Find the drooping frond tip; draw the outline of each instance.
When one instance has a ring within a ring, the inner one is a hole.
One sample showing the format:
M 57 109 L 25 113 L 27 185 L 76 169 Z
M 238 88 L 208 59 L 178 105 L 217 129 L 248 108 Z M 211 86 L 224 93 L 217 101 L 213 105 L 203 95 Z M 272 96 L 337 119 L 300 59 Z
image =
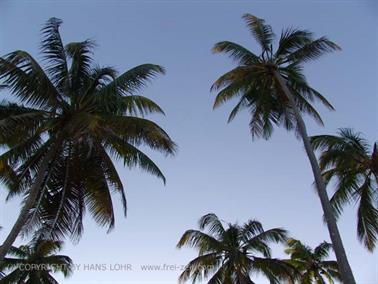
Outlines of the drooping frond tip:
M 246 48 L 236 43 L 228 41 L 223 41 L 215 44 L 211 51 L 214 53 L 223 53 L 221 52 L 228 54 L 230 58 L 239 63 L 244 65 L 251 64 L 258 61 L 259 59 L 257 55 L 256 55 Z
M 45 32 L 47 33 L 54 29 L 54 30 L 60 27 L 60 25 L 64 22 L 60 19 L 55 17 L 52 17 L 47 20 L 47 22 L 43 25 L 42 32 L 45 33 Z

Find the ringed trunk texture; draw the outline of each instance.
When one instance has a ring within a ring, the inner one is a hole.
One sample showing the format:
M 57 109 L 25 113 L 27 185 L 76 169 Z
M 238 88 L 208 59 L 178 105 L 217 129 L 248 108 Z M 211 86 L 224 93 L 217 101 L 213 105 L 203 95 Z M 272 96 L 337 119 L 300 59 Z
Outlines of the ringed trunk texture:
M 57 144 L 54 143 L 49 150 L 43 159 L 41 163 L 40 170 L 34 184 L 33 185 L 30 190 L 29 195 L 21 210 L 21 211 L 16 221 L 4 242 L 0 247 L 0 264 L 3 260 L 11 247 L 18 236 L 27 219 L 28 213 L 35 204 L 37 200 L 39 194 L 40 188 L 44 181 L 46 172 L 48 168 L 49 164 L 54 156 L 57 149 Z
M 333 246 L 340 272 L 342 280 L 344 284 L 356 284 L 351 268 L 348 261 L 347 257 L 333 212 L 326 189 L 326 187 L 317 159 L 315 155 L 308 136 L 305 124 L 296 105 L 294 98 L 289 90 L 283 77 L 276 71 L 274 71 L 274 75 L 288 99 L 293 109 L 295 117 L 297 121 L 299 131 L 313 172 L 318 194 L 326 221 L 329 233 Z

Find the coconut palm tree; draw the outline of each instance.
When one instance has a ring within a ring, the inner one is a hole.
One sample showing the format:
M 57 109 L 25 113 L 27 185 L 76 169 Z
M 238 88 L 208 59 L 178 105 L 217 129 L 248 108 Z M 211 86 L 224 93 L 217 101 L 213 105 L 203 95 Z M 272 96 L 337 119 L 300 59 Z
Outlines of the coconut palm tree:
M 340 281 L 340 275 L 338 269 L 337 261 L 326 260 L 332 247 L 331 243 L 323 242 L 314 249 L 305 245 L 298 240 L 292 239 L 287 240 L 287 248 L 285 251 L 290 257 L 290 259 L 286 261 L 298 269 L 301 273 L 301 277 L 297 281 L 302 284 L 309 284 L 314 283 L 321 284 L 329 283 L 333 284 L 335 279 L 336 280 Z
M 181 283 L 191 279 L 194 283 L 203 279 L 210 278 L 207 283 L 212 284 L 216 283 L 233 284 L 250 284 L 254 283 L 250 277 L 255 273 L 260 273 L 267 277 L 271 283 L 281 283 L 280 280 L 285 279 L 294 279 L 293 273 L 294 273 L 293 267 L 284 262 L 271 257 L 271 250 L 269 246 L 272 243 L 280 243 L 286 241 L 287 237 L 287 232 L 280 228 L 276 228 L 264 230 L 262 224 L 255 220 L 250 220 L 241 226 L 237 224 L 228 224 L 227 228 L 224 227 L 221 220 L 214 214 L 206 214 L 199 221 L 199 226 L 200 230 L 189 230 L 184 233 L 177 246 L 179 248 L 186 246 L 195 247 L 198 251 L 198 257 L 189 262 L 179 279 Z
M 238 44 L 228 41 L 223 41 L 214 45 L 213 52 L 218 53 L 227 53 L 239 65 L 216 80 L 211 89 L 219 92 L 215 100 L 214 109 L 233 98 L 237 98 L 238 102 L 229 115 L 229 122 L 243 109 L 247 109 L 251 116 L 249 126 L 253 137 L 261 137 L 269 139 L 275 126 L 282 126 L 288 130 L 295 129 L 302 140 L 312 168 L 318 193 L 342 275 L 345 284 L 356 284 L 348 262 L 341 238 L 317 160 L 310 143 L 305 124 L 302 115 L 308 114 L 321 124 L 323 123 L 319 114 L 310 102 L 319 101 L 329 109 L 333 109 L 332 105 L 318 92 L 309 86 L 303 73 L 303 64 L 308 61 L 316 59 L 326 53 L 340 49 L 336 44 L 324 37 L 314 39 L 312 32 L 290 28 L 282 31 L 277 49 L 273 50 L 273 43 L 275 36 L 270 25 L 266 24 L 264 20 L 246 13 L 243 17 L 251 33 L 261 48 L 261 53 L 257 54 Z
M 39 238 L 34 240 L 27 245 L 25 245 L 18 247 L 13 247 L 8 251 L 8 255 L 0 265 L 0 269 L 6 271 L 10 272 L 1 279 L 1 283 L 6 284 L 20 283 L 27 284 L 59 284 L 52 275 L 52 273 L 63 273 L 64 277 L 71 276 L 73 265 L 72 261 L 68 256 L 55 254 L 62 250 L 62 242 L 59 241 L 45 240 Z
M 44 27 L 41 48 L 46 66 L 42 68 L 33 57 L 24 51 L 15 51 L 0 59 L 0 78 L 15 100 L 0 103 L 0 145 L 8 150 L 0 156 L 0 179 L 10 190 L 9 197 L 19 194 L 24 194 L 23 207 L 11 231 L 0 249 L 0 262 L 6 254 L 21 230 L 27 232 L 42 229 L 50 232 L 49 239 L 69 235 L 76 239 L 83 232 L 82 219 L 87 209 L 99 225 L 114 228 L 114 217 L 112 192 L 119 194 L 125 212 L 126 214 L 126 200 L 122 183 L 112 159 L 122 160 L 125 166 L 133 167 L 137 166 L 160 178 L 165 182 L 165 177 L 157 166 L 138 146 L 143 145 L 166 154 L 174 154 L 175 145 L 166 132 L 154 122 L 142 116 L 151 113 L 163 113 L 162 109 L 150 99 L 136 94 L 150 79 L 165 72 L 161 66 L 150 64 L 139 65 L 119 75 L 113 68 L 94 65 L 91 57 L 93 46 L 92 41 L 75 42 L 63 45 L 59 31 L 62 20 L 51 18 Z
M 359 133 L 347 128 L 339 129 L 338 135 L 322 135 L 310 137 L 313 148 L 321 151 L 320 162 L 320 167 L 323 172 L 323 176 L 327 185 L 333 177 L 337 181 L 335 191 L 330 201 L 333 206 L 337 217 L 342 213 L 344 206 L 350 203 L 358 203 L 357 216 L 357 234 L 368 250 L 373 251 L 376 245 L 378 234 L 378 154 L 376 142 L 372 148 L 366 139 Z

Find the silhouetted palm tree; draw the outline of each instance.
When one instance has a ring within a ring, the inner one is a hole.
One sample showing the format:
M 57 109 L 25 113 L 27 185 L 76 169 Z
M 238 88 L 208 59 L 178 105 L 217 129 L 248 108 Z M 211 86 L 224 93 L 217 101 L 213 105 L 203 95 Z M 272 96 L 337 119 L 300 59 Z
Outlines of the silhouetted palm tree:
M 282 31 L 277 49 L 273 51 L 273 43 L 275 36 L 270 25 L 266 24 L 264 20 L 246 13 L 243 18 L 253 36 L 261 47 L 261 53 L 257 55 L 241 45 L 227 41 L 217 43 L 212 50 L 216 53 L 222 52 L 227 54 L 238 63 L 238 66 L 220 77 L 212 86 L 212 90 L 220 91 L 215 99 L 214 108 L 218 107 L 232 98 L 238 98 L 238 102 L 229 116 L 229 122 L 243 109 L 247 109 L 251 116 L 249 126 L 253 137 L 258 136 L 268 139 L 271 135 L 275 126 L 282 126 L 289 130 L 295 129 L 303 141 L 306 152 L 310 162 L 330 235 L 341 271 L 344 283 L 349 284 L 355 284 L 355 280 L 348 262 L 341 238 L 321 173 L 316 157 L 311 146 L 302 114 L 308 114 L 322 125 L 322 121 L 319 114 L 310 103 L 315 100 L 319 101 L 327 107 L 333 109 L 330 103 L 318 92 L 309 86 L 303 73 L 303 64 L 308 61 L 316 59 L 325 53 L 340 49 L 336 44 L 324 37 L 314 39 L 313 34 L 308 31 L 289 28 Z
M 357 216 L 357 234 L 359 238 L 371 252 L 376 247 L 378 232 L 378 152 L 376 142 L 371 150 L 371 148 L 367 140 L 363 138 L 361 134 L 353 131 L 352 129 L 345 128 L 339 130 L 338 135 L 321 135 L 311 137 L 312 146 L 316 149 L 321 150 L 320 163 L 324 178 L 327 184 L 333 177 L 337 181 L 334 195 L 331 199 L 331 203 L 335 209 L 336 216 L 340 215 L 345 205 L 352 202 L 358 203 Z
M 254 283 L 249 276 L 255 273 L 260 273 L 267 277 L 271 283 L 281 283 L 280 280 L 285 279 L 294 279 L 293 267 L 278 259 L 271 258 L 271 254 L 270 243 L 280 243 L 286 241 L 287 237 L 287 232 L 280 228 L 275 228 L 268 230 L 264 230 L 260 222 L 254 220 L 250 220 L 241 226 L 237 224 L 228 224 L 227 228 L 224 227 L 220 219 L 214 214 L 208 214 L 199 219 L 199 226 L 200 230 L 189 230 L 185 232 L 178 243 L 177 247 L 190 246 L 197 249 L 199 256 L 189 262 L 179 279 L 182 282 L 192 279 L 193 283 L 209 277 L 208 284 L 220 283 L 227 284 L 250 284 Z
M 314 249 L 301 243 L 299 240 L 289 239 L 287 242 L 288 247 L 285 251 L 290 257 L 289 263 L 295 267 L 301 272 L 301 276 L 298 281 L 300 284 L 310 284 L 314 283 L 319 284 L 324 284 L 328 282 L 333 284 L 335 279 L 336 280 L 340 281 L 340 275 L 338 269 L 337 261 L 326 260 L 332 247 L 331 243 L 324 242 L 322 243 Z
M 110 229 L 114 226 L 114 216 L 111 192 L 119 193 L 126 215 L 126 201 L 122 183 L 111 158 L 120 159 L 129 167 L 138 166 L 165 181 L 163 174 L 153 161 L 137 147 L 141 144 L 167 154 L 174 154 L 175 145 L 165 131 L 154 122 L 141 117 L 152 112 L 163 113 L 159 106 L 146 97 L 135 95 L 154 76 L 164 73 L 164 69 L 158 65 L 146 64 L 135 67 L 119 75 L 113 68 L 94 66 L 91 57 L 93 45 L 92 41 L 75 42 L 63 45 L 59 31 L 61 20 L 52 17 L 43 28 L 42 52 L 46 66 L 44 70 L 31 55 L 24 51 L 15 51 L 0 59 L 0 78 L 7 87 L 9 93 L 16 98 L 15 102 L 0 102 L 0 145 L 9 149 L 0 156 L 0 180 L 10 188 L 10 196 L 17 194 L 25 194 L 22 211 L 0 250 L 0 262 L 22 229 L 26 231 L 41 228 L 50 232 L 52 237 L 59 237 L 68 233 L 75 238 L 81 235 L 83 214 L 87 208 L 97 223 Z
M 35 239 L 30 244 L 18 247 L 19 248 L 13 247 L 8 251 L 8 255 L 0 265 L 0 269 L 4 271 L 8 271 L 10 272 L 1 279 L 1 283 L 8 284 L 20 283 L 27 284 L 58 284 L 58 283 L 51 274 L 61 272 L 67 278 L 72 272 L 73 262 L 68 256 L 55 254 L 62 249 L 62 242 L 58 241 L 45 240 L 41 239 Z

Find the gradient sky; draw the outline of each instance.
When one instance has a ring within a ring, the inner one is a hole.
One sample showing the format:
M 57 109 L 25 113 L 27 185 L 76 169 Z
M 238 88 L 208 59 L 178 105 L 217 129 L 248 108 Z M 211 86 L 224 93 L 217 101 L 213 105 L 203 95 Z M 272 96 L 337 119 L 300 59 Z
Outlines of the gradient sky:
M 264 224 L 265 228 L 284 227 L 295 237 L 313 246 L 329 238 L 323 222 L 320 204 L 312 186 L 312 173 L 301 143 L 292 134 L 278 128 L 270 141 L 258 140 L 252 141 L 248 128 L 248 115 L 240 115 L 231 125 L 226 122 L 232 103 L 213 112 L 212 107 L 214 96 L 209 90 L 211 82 L 234 65 L 223 55 L 212 55 L 210 50 L 214 43 L 223 40 L 232 40 L 257 51 L 257 46 L 242 22 L 241 16 L 248 12 L 265 19 L 279 35 L 281 28 L 290 26 L 309 29 L 319 36 L 326 35 L 343 47 L 342 51 L 322 58 L 316 62 L 307 64 L 305 71 L 309 82 L 334 104 L 336 113 L 318 106 L 326 124 L 323 129 L 307 118 L 309 134 L 333 133 L 340 127 L 352 127 L 364 133 L 371 143 L 377 140 L 378 112 L 378 1 L 52 1 L 0 1 L 0 55 L 18 49 L 26 50 L 38 58 L 39 52 L 40 28 L 49 17 L 58 17 L 64 21 L 60 31 L 65 43 L 92 38 L 98 43 L 94 56 L 97 63 L 114 66 L 121 72 L 141 63 L 157 63 L 167 68 L 167 74 L 156 79 L 143 93 L 160 104 L 166 112 L 166 117 L 154 117 L 169 133 L 179 146 L 177 157 L 170 158 L 148 151 L 164 172 L 168 180 L 165 187 L 160 180 L 136 169 L 130 170 L 117 165 L 124 182 L 129 205 L 127 219 L 123 218 L 120 203 L 114 195 L 117 216 L 115 229 L 109 234 L 86 217 L 85 232 L 79 244 L 67 242 L 64 250 L 80 267 L 71 278 L 60 282 L 69 284 L 126 283 L 176 283 L 180 271 L 142 271 L 140 265 L 185 265 L 196 253 L 191 249 L 176 250 L 175 245 L 184 230 L 197 227 L 197 221 L 204 213 L 213 212 L 228 222 L 242 222 L 255 217 Z M 358 284 L 378 284 L 378 253 L 368 253 L 356 238 L 355 206 L 351 206 L 344 214 L 339 224 L 349 259 Z M 0 240 L 5 237 L 19 212 L 19 198 L 5 204 L 5 189 L 1 187 Z M 132 264 L 132 271 L 109 271 L 111 264 Z M 89 271 L 83 266 L 97 263 L 107 265 L 107 271 Z M 283 257 L 282 246 L 274 246 L 274 256 Z M 257 278 L 259 283 L 268 283 L 265 279 Z

